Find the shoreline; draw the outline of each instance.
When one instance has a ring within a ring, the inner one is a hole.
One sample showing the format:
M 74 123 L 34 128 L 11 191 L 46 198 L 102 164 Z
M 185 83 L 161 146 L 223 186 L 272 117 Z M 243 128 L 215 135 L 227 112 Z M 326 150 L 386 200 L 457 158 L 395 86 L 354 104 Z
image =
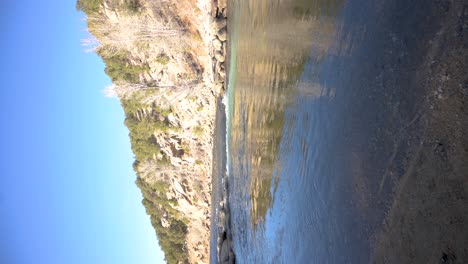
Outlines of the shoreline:
M 226 119 L 225 108 L 221 96 L 217 98 L 216 120 L 215 125 L 213 155 L 212 197 L 212 212 L 210 242 L 210 263 L 235 263 L 235 256 L 232 245 L 232 234 L 230 226 L 230 216 L 229 197 L 226 166 L 227 161 L 226 144 Z
M 216 110 L 214 123 L 212 165 L 211 221 L 210 234 L 210 263 L 235 263 L 235 255 L 233 251 L 232 236 L 230 225 L 230 216 L 229 197 L 226 166 L 227 162 L 226 121 L 226 115 L 225 106 L 222 102 L 223 97 L 227 89 L 227 67 L 229 60 L 229 55 L 227 52 L 227 4 L 226 0 L 211 0 L 211 9 L 210 26 L 213 34 L 210 46 L 210 54 L 212 58 L 213 84 L 213 91 L 216 102 L 215 108 Z

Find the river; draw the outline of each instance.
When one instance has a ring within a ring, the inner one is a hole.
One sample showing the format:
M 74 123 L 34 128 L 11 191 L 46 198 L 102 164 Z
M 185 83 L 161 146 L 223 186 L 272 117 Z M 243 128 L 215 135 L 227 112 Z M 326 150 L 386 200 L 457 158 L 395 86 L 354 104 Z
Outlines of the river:
M 438 1 L 397 1 L 293 0 L 276 1 L 264 0 L 229 1 L 229 47 L 230 51 L 227 127 L 229 198 L 234 249 L 238 263 L 369 263 L 378 260 L 379 245 L 383 245 L 381 236 L 390 211 L 395 206 L 398 189 L 416 161 L 428 133 L 424 125 L 428 94 L 427 89 L 421 85 L 421 69 L 425 67 L 432 40 L 440 29 L 446 7 Z M 449 259 L 451 255 L 442 250 L 435 253 L 436 258 Z

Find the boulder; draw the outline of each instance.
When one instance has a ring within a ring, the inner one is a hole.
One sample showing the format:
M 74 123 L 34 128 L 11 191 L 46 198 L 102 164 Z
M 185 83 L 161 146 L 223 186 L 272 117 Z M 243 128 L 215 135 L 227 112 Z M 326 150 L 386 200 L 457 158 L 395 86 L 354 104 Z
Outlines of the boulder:
M 217 32 L 217 35 L 219 39 L 219 40 L 224 41 L 226 41 L 227 37 L 227 32 L 225 27 L 221 29 Z
M 219 9 L 223 9 L 227 7 L 227 0 L 218 0 L 218 1 L 217 5 Z
M 216 1 L 212 1 L 211 4 L 211 15 L 212 17 L 216 17 L 218 12 L 218 9 Z
M 179 123 L 178 123 L 176 118 L 173 113 L 171 113 L 167 116 L 167 120 L 171 126 L 176 127 L 180 126 L 179 125 Z
M 229 242 L 227 239 L 223 241 L 222 244 L 220 252 L 220 261 L 222 262 L 227 261 L 229 260 L 230 248 Z
M 216 61 L 215 68 L 215 72 L 218 72 L 221 67 L 222 62 L 218 61 Z
M 222 223 L 220 224 L 224 225 L 225 219 L 225 214 L 224 210 L 221 210 L 219 213 L 219 223 Z
M 217 61 L 222 62 L 226 61 L 225 60 L 225 58 L 224 54 L 219 51 L 215 53 L 215 57 Z
M 219 75 L 222 80 L 224 80 L 226 73 L 225 75 L 225 70 L 222 68 L 220 68 L 218 72 Z
M 218 15 L 222 17 L 227 17 L 227 9 L 225 8 L 221 10 L 218 9 Z
M 223 45 L 219 39 L 217 38 L 215 39 L 214 39 L 212 43 L 215 50 L 217 51 L 221 51 L 223 47 Z
M 223 90 L 223 84 L 221 83 L 216 83 L 214 86 L 214 91 L 216 95 L 222 94 L 221 93 Z
M 227 20 L 225 18 L 217 19 L 219 18 L 214 18 L 212 19 L 211 20 L 210 25 L 214 32 L 218 32 L 219 31 L 227 26 Z

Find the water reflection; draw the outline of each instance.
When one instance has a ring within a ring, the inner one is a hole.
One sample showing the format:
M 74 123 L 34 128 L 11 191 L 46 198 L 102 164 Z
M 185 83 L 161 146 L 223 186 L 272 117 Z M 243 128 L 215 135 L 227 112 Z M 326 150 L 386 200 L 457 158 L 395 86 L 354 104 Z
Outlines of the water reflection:
M 251 1 L 230 2 L 230 33 L 232 61 L 230 87 L 232 108 L 230 136 L 230 198 L 235 249 L 241 263 L 369 263 L 374 245 L 373 241 L 392 202 L 392 193 L 409 164 L 415 164 L 413 153 L 419 153 L 422 134 L 417 122 L 424 96 L 422 88 L 418 85 L 419 63 L 424 60 L 429 36 L 435 35 L 438 29 L 432 24 L 431 5 L 424 5 L 424 1 L 408 2 L 403 0 L 381 1 L 362 0 L 350 2 L 340 1 Z
M 312 99 L 324 96 L 334 96 L 333 88 L 326 87 L 326 84 L 317 82 L 318 78 L 309 78 L 320 73 L 314 72 L 327 54 L 339 55 L 335 40 L 338 21 L 336 17 L 345 2 L 340 0 L 328 1 L 301 1 L 248 1 L 232 3 L 238 18 L 236 27 L 237 42 L 232 44 L 237 54 L 237 66 L 233 99 L 234 103 L 233 111 L 231 147 L 233 162 L 232 174 L 245 179 L 238 179 L 238 184 L 244 188 L 243 195 L 251 199 L 241 201 L 250 211 L 250 220 L 254 227 L 263 222 L 268 210 L 271 206 L 279 178 L 272 177 L 282 167 L 278 162 L 279 149 L 285 123 L 285 110 L 297 95 Z M 308 72 L 308 78 L 301 78 L 304 72 Z

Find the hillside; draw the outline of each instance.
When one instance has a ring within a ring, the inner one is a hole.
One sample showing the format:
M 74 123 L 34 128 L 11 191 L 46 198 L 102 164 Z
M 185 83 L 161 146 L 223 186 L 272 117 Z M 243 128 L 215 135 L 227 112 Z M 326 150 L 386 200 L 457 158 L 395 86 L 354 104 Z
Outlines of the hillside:
M 78 0 L 76 8 L 86 13 L 88 29 L 92 36 L 83 42 L 89 51 L 96 52 L 106 64 L 105 72 L 112 80 L 113 84 L 105 90 L 107 95 L 118 97 L 125 112 L 125 124 L 129 130 L 129 136 L 135 158 L 134 169 L 137 175 L 136 183 L 144 197 L 142 202 L 154 228 L 168 263 L 209 263 L 209 234 L 211 191 L 212 139 L 216 100 L 224 89 L 224 60 L 226 33 L 226 2 L 220 1 L 213 7 L 211 1 L 203 0 L 160 1 L 140 0 Z

